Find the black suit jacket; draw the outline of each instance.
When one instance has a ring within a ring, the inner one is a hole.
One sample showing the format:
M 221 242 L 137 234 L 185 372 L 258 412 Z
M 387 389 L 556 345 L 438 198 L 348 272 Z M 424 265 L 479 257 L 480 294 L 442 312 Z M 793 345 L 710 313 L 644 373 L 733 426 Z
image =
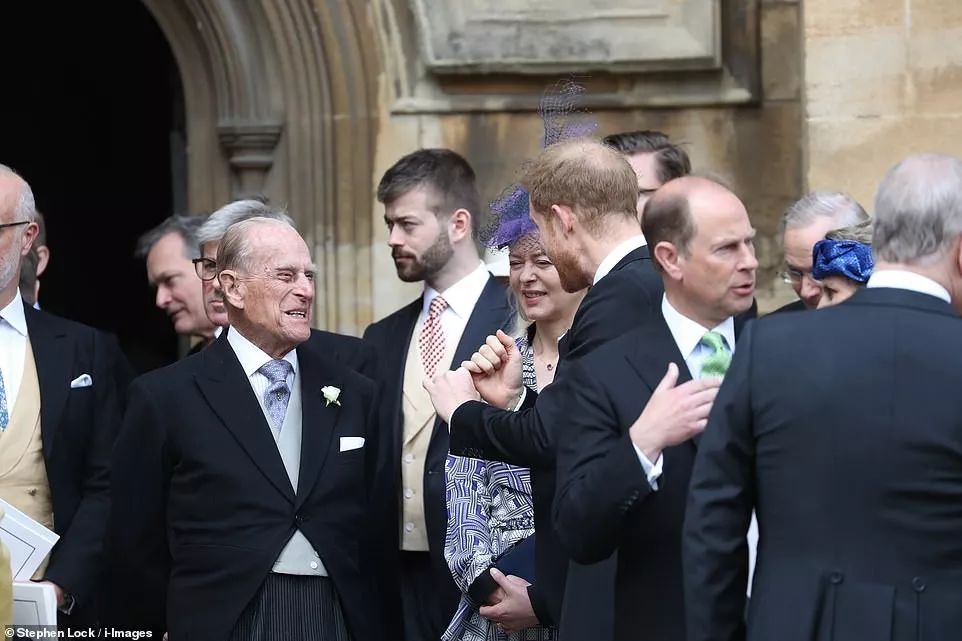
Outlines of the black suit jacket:
M 352 639 L 374 641 L 381 638 L 373 571 L 376 561 L 370 534 L 372 492 L 378 448 L 375 383 L 333 361 L 306 342 L 297 348 L 302 399 L 302 449 L 297 493 L 292 488 L 269 427 L 236 355 L 224 335 L 203 352 L 141 377 L 131 385 L 127 412 L 114 452 L 112 485 L 115 497 L 110 529 L 115 623 L 136 629 L 169 630 L 170 639 L 226 639 L 244 608 L 255 595 L 287 541 L 298 528 L 322 558 L 340 598 Z M 340 405 L 327 405 L 319 389 L 330 384 L 341 389 Z M 343 437 L 364 437 L 363 448 L 340 452 L 338 444 Z
M 396 561 L 400 544 L 399 537 L 400 465 L 403 431 L 402 399 L 404 371 L 408 350 L 423 303 L 422 297 L 368 327 L 363 338 L 377 351 L 379 366 L 378 382 L 381 390 L 381 426 L 385 431 L 381 465 L 386 478 L 379 488 L 380 514 L 378 529 L 384 534 L 385 556 L 394 567 L 385 571 L 388 582 L 396 568 Z M 447 512 L 445 486 L 445 463 L 449 448 L 448 427 L 438 418 L 435 423 L 425 462 L 423 492 L 425 516 L 432 565 L 435 571 L 440 598 L 453 617 L 460 595 L 443 555 L 447 524 Z M 457 369 L 462 361 L 468 360 L 488 336 L 500 329 L 508 329 L 514 319 L 505 288 L 490 275 L 468 321 L 451 363 L 452 369 Z M 395 612 L 389 617 L 399 622 L 399 613 Z
M 752 508 L 757 510 L 759 547 L 748 619 L 747 639 L 795 641 L 858 639 L 909 641 L 959 638 L 962 627 L 962 412 L 958 384 L 962 377 L 962 322 L 949 305 L 934 297 L 903 289 L 864 289 L 839 306 L 797 315 L 789 314 L 761 319 L 746 331 L 713 408 L 695 463 L 684 531 L 685 579 L 689 641 L 746 639 L 743 609 L 748 557 L 744 539 Z
M 562 624 L 562 633 L 585 621 L 594 635 L 598 633 L 598 613 L 584 608 L 571 612 L 577 619 L 562 621 L 561 610 L 568 567 L 568 557 L 560 545 L 551 520 L 551 508 L 555 487 L 555 430 L 565 421 L 564 402 L 571 390 L 571 378 L 565 373 L 570 364 L 607 342 L 640 325 L 659 309 L 663 292 L 661 280 L 652 266 L 647 247 L 641 247 L 631 252 L 616 265 L 613 270 L 589 290 L 576 313 L 572 326 L 558 347 L 562 353 L 554 383 L 539 396 L 529 389 L 523 406 L 518 412 L 507 412 L 479 402 L 464 403 L 452 416 L 451 451 L 455 454 L 498 460 L 531 468 L 537 537 L 536 554 L 536 589 L 528 591 L 536 613 L 543 624 Z M 578 584 L 586 590 L 568 598 L 579 601 L 595 596 L 605 589 L 606 573 L 595 571 Z M 603 599 L 597 599 L 598 607 L 604 607 Z
M 357 372 L 376 382 L 378 362 L 377 355 L 374 347 L 360 338 L 321 330 L 312 329 L 309 344 L 317 353 L 326 355 L 331 359 L 356 372 Z
M 52 551 L 45 578 L 54 582 L 76 598 L 75 622 L 93 621 L 102 572 L 103 541 L 110 504 L 109 483 L 109 464 L 110 450 L 121 419 L 121 383 L 117 379 L 119 364 L 125 361 L 113 339 L 97 330 L 24 305 L 25 317 L 38 375 L 41 400 L 41 425 L 44 459 L 51 493 L 55 530 L 61 537 Z M 71 382 L 83 374 L 88 374 L 93 382 L 89 387 L 71 388 Z
M 772 311 L 771 314 L 780 314 L 785 312 L 806 311 L 806 308 L 803 301 L 800 299 L 784 305 L 777 309 Z
M 579 383 L 571 388 L 558 449 L 558 490 L 555 500 L 555 526 L 566 549 L 574 560 L 585 563 L 601 561 L 617 550 L 617 566 L 614 596 L 614 638 L 627 641 L 640 638 L 685 641 L 680 538 L 688 483 L 696 446 L 690 441 L 663 451 L 663 472 L 657 492 L 652 491 L 628 432 L 673 361 L 679 368 L 679 384 L 692 378 L 661 313 L 639 328 L 603 346 L 571 367 L 568 374 Z

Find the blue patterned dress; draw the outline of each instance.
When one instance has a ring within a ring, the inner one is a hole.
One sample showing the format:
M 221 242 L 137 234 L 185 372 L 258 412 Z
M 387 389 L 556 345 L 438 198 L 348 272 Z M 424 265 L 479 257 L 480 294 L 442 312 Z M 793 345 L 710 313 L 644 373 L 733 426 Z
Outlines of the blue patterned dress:
M 529 469 L 498 462 L 450 455 L 446 459 L 446 491 L 448 522 L 444 554 L 455 581 L 462 592 L 462 598 L 451 622 L 441 641 L 552 641 L 558 637 L 555 628 L 535 627 L 514 633 L 503 632 L 478 613 L 478 606 L 467 596 L 470 585 L 503 553 L 518 542 L 534 533 L 534 513 Z M 528 388 L 537 389 L 533 352 L 525 335 L 516 340 L 522 359 L 522 381 Z M 535 577 L 524 577 L 533 583 Z

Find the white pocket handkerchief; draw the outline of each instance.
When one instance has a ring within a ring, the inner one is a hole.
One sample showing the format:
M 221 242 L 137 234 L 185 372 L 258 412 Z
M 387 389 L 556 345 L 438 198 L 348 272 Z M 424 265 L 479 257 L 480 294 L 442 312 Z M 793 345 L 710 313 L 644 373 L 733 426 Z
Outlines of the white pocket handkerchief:
M 92 379 L 90 375 L 85 373 L 79 376 L 75 379 L 70 382 L 70 387 L 71 389 L 88 387 L 92 386 Z
M 340 437 L 340 452 L 344 452 L 362 448 L 365 442 L 365 437 Z

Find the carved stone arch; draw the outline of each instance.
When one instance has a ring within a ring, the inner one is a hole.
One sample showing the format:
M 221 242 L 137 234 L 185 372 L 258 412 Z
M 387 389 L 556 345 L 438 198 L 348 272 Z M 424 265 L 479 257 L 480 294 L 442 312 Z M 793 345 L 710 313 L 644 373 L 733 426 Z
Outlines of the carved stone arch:
M 143 0 L 167 37 L 180 71 L 184 89 L 188 150 L 188 204 L 194 211 L 211 210 L 237 197 L 259 192 L 287 207 L 313 251 L 318 267 L 315 325 L 355 334 L 371 319 L 371 200 L 376 106 L 374 38 L 365 19 L 363 6 L 350 0 Z

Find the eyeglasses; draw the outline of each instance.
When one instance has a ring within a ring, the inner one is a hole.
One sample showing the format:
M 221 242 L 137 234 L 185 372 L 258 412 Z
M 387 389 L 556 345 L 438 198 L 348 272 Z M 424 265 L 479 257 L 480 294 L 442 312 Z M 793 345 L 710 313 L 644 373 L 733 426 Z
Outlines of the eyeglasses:
M 197 276 L 203 281 L 209 281 L 214 279 L 217 274 L 217 263 L 213 259 L 207 258 L 196 258 L 191 261 L 194 265 Z
M 796 285 L 800 283 L 806 275 L 810 275 L 810 270 L 803 271 L 790 267 L 786 266 L 778 275 L 785 284 Z
M 5 229 L 3 228 L 13 227 L 30 224 L 31 221 L 19 221 L 17 222 L 0 224 L 0 230 Z

